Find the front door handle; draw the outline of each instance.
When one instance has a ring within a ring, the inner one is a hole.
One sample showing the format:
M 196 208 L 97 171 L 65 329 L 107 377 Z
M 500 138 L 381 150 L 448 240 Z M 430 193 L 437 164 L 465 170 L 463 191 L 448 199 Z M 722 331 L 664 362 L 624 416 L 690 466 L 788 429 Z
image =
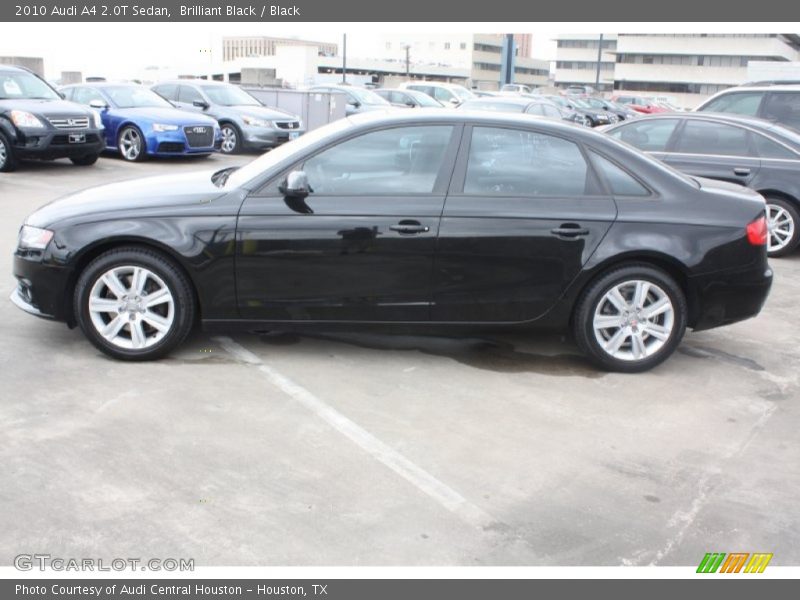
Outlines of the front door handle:
M 551 229 L 551 233 L 556 236 L 569 238 L 588 235 L 590 231 L 576 223 L 565 223 L 557 228 Z
M 738 176 L 746 176 L 750 174 L 751 173 L 751 169 L 746 167 L 735 167 L 733 170 L 734 174 Z
M 415 234 L 428 232 L 431 229 L 414 220 L 402 220 L 398 224 L 389 226 L 391 230 L 404 234 Z

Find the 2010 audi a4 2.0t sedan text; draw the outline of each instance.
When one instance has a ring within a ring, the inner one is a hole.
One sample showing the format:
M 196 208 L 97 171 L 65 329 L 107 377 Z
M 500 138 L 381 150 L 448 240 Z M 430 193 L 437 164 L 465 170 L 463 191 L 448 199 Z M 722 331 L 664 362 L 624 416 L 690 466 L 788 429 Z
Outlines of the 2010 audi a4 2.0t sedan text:
M 339 120 L 280 147 L 242 167 L 109 184 L 67 196 L 32 213 L 21 229 L 13 269 L 19 283 L 11 298 L 22 310 L 79 326 L 91 342 L 110 356 L 133 360 L 160 358 L 182 342 L 198 319 L 206 329 L 252 329 L 450 326 L 461 330 L 520 327 L 570 330 L 582 351 L 605 369 L 640 372 L 662 362 L 679 344 L 686 328 L 709 329 L 757 315 L 773 280 L 766 256 L 765 202 L 759 194 L 737 185 L 685 176 L 629 146 L 585 128 L 524 115 L 421 110 L 372 113 Z

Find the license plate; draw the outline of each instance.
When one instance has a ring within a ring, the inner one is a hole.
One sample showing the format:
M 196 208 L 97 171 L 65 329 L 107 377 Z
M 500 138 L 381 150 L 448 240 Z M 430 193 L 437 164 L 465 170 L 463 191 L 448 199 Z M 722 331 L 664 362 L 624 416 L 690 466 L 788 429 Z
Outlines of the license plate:
M 293 132 L 289 133 L 289 140 L 293 140 L 299 137 L 299 132 Z
M 69 134 L 68 139 L 69 143 L 72 144 L 81 143 L 85 143 L 86 139 L 86 138 L 85 134 Z

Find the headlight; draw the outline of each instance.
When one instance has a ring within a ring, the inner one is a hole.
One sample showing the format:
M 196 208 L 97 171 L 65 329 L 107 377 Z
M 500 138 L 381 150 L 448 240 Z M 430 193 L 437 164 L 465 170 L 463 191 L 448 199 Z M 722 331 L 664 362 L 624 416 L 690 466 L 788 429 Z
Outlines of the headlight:
M 159 132 L 176 131 L 179 127 L 176 125 L 172 125 L 166 124 L 155 123 L 152 127 L 155 132 Z
M 29 112 L 17 110 L 11 110 L 11 120 L 17 127 L 38 128 L 43 128 L 44 124 L 35 116 Z
M 44 229 L 24 225 L 21 229 L 19 234 L 18 247 L 24 249 L 44 250 L 53 237 L 54 232 Z
M 242 119 L 245 124 L 250 126 L 261 127 L 272 127 L 272 122 L 265 120 L 252 117 L 248 116 L 243 116 Z
M 95 127 L 95 128 L 99 129 L 103 129 L 104 127 L 101 115 L 99 111 L 94 110 L 92 111 L 94 119 Z

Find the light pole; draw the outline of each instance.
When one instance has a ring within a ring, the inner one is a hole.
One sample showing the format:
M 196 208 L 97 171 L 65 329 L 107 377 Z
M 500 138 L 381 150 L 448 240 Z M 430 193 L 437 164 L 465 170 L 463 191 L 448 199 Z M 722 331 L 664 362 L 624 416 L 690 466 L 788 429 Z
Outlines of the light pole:
M 343 36 L 343 42 L 342 65 L 342 83 L 346 85 L 346 81 L 347 47 L 347 37 L 346 32 Z
M 603 37 L 602 32 L 599 36 L 599 41 L 597 58 L 596 73 L 595 90 L 599 91 L 600 82 L 601 66 L 602 55 Z
M 406 79 L 410 81 L 410 44 L 404 44 L 405 56 Z

